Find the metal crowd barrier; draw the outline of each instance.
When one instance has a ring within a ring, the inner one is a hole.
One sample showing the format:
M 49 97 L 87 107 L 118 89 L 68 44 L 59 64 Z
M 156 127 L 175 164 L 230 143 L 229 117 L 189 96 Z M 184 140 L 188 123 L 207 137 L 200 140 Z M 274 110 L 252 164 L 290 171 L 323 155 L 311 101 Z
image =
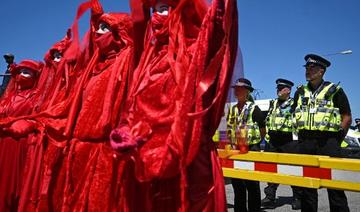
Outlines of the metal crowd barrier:
M 336 158 L 325 156 L 319 156 L 299 154 L 272 153 L 270 152 L 254 152 L 250 151 L 245 154 L 241 154 L 236 150 L 232 150 L 218 149 L 218 152 L 222 166 L 224 177 L 236 178 L 276 183 L 311 188 L 328 188 L 355 191 L 360 191 L 360 159 Z

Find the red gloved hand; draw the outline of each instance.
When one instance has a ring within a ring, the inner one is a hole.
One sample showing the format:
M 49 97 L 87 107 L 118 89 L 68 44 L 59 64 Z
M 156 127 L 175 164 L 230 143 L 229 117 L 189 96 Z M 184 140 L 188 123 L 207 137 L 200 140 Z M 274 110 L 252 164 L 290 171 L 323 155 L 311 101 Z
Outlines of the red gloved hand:
M 22 119 L 17 121 L 16 121 L 8 128 L 5 130 L 7 131 L 13 135 L 13 136 L 17 137 L 21 137 L 25 136 L 35 130 L 36 126 L 35 122 L 27 120 Z
M 113 149 L 118 152 L 125 152 L 134 149 L 138 146 L 138 144 L 135 139 L 131 134 L 130 131 L 123 128 L 119 128 L 121 129 L 116 129 L 111 132 L 110 137 L 110 144 Z
M 113 149 L 118 152 L 127 152 L 127 151 L 136 149 L 139 146 L 143 144 L 147 141 L 147 137 L 151 134 L 151 130 L 149 125 L 146 123 L 140 122 L 134 126 L 131 130 L 127 127 L 123 127 L 118 129 L 113 130 L 110 135 L 110 144 Z

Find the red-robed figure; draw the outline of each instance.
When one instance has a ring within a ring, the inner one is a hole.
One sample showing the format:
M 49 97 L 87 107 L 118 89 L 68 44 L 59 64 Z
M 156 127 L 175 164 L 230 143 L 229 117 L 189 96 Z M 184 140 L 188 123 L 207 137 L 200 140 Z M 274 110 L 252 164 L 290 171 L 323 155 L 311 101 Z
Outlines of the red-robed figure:
M 37 202 L 37 195 L 39 191 L 33 192 L 34 190 L 38 190 L 39 176 L 43 164 L 43 148 L 49 148 L 50 150 L 52 145 L 48 143 L 47 136 L 42 122 L 39 122 L 36 118 L 44 114 L 47 109 L 53 105 L 64 100 L 70 95 L 71 91 L 75 84 L 76 76 L 74 73 L 74 68 L 77 55 L 73 54 L 64 56 L 69 47 L 72 42 L 71 37 L 71 31 L 69 28 L 66 35 L 63 39 L 56 43 L 49 49 L 44 58 L 45 64 L 40 75 L 37 80 L 37 87 L 32 99 L 33 109 L 33 113 L 10 118 L 9 117 L 4 120 L 1 120 L 0 125 L 9 125 L 18 122 L 23 124 L 19 126 L 25 137 L 28 133 L 28 139 L 27 156 L 24 167 L 22 171 L 22 177 L 20 201 L 18 210 L 23 211 L 24 210 L 24 202 L 30 201 Z
M 45 65 L 43 73 L 39 81 L 42 85 L 39 89 L 42 91 L 39 99 L 38 106 L 39 104 L 38 112 L 43 111 L 55 104 L 64 100 L 68 95 L 71 89 L 75 84 L 75 78 L 74 67 L 76 63 L 76 57 L 71 57 L 63 58 L 66 52 L 72 42 L 71 37 L 71 29 L 68 29 L 65 37 L 61 40 L 53 45 L 47 52 L 44 57 Z
M 214 0 L 209 8 L 203 0 L 158 0 L 156 1 L 132 2 L 134 20 L 138 21 L 147 17 L 146 11 L 153 7 L 152 16 L 147 25 L 144 42 L 144 49 L 139 63 L 134 73 L 133 81 L 128 100 L 128 114 L 123 116 L 118 129 L 113 131 L 110 138 L 112 146 L 120 155 L 130 154 L 135 163 L 136 178 L 141 182 L 141 189 L 138 193 L 137 200 L 143 204 L 134 205 L 133 211 L 226 211 L 224 185 L 220 165 L 216 156 L 216 150 L 211 138 L 215 131 L 221 118 L 234 66 L 237 47 L 237 13 L 236 0 Z M 136 32 L 137 38 L 141 37 L 142 32 Z M 140 23 L 135 24 L 141 27 Z
M 19 120 L 6 125 L 2 125 L 0 129 L 0 211 L 14 211 L 17 209 L 23 176 L 26 156 L 28 148 L 28 143 L 36 136 L 33 134 L 28 134 L 28 131 L 24 131 L 24 129 L 35 128 L 35 124 L 23 120 Z M 0 120 L 7 119 L 7 120 L 14 119 L 18 117 L 33 114 L 35 109 L 38 91 L 38 79 L 44 64 L 31 60 L 24 60 L 18 64 L 11 67 L 12 78 L 6 93 L 0 102 Z
M 72 70 L 70 59 L 62 60 L 63 55 L 71 43 L 71 34 L 69 29 L 64 39 L 54 44 L 45 55 L 45 65 L 41 64 L 41 75 L 37 74 L 35 82 L 36 82 L 36 88 L 27 89 L 27 92 L 31 93 L 31 98 L 27 98 L 25 102 L 21 106 L 17 105 L 14 109 L 17 115 L 7 115 L 1 119 L 0 124 L 2 127 L 11 126 L 7 132 L 13 136 L 15 132 L 10 130 L 15 127 L 17 132 L 21 132 L 21 143 L 27 145 L 24 145 L 26 151 L 22 151 L 20 156 L 18 155 L 17 163 L 21 164 L 20 173 L 17 166 L 13 166 L 15 171 L 21 174 L 21 178 L 22 182 L 19 182 L 18 193 L 16 196 L 16 207 L 20 197 L 24 197 L 24 190 L 29 191 L 28 187 L 36 185 L 33 175 L 32 177 L 33 172 L 29 172 L 30 169 L 37 169 L 41 164 L 40 155 L 34 153 L 40 151 L 43 147 L 47 145 L 43 138 L 44 137 L 42 124 L 31 119 L 46 109 L 54 100 L 58 101 L 64 98 L 70 89 L 71 86 L 68 82 L 66 86 L 57 86 L 59 81 L 63 84 L 68 81 L 63 80 L 65 74 Z M 11 148 L 7 148 L 3 147 L 1 151 L 12 152 Z M 22 62 L 28 66 L 32 64 L 27 61 Z M 11 173 L 11 168 L 6 172 Z M 20 63 L 20 67 L 25 66 Z M 20 68 L 15 66 L 15 70 Z M 22 210 L 21 204 L 19 209 Z M 66 87 L 66 89 L 62 89 L 62 87 Z M 6 95 L 10 95 L 8 91 Z M 11 162 L 15 160 L 7 160 Z M 64 95 L 59 95 L 60 92 Z M 5 109 L 6 107 L 1 108 Z
M 119 207 L 126 211 L 127 205 L 123 179 L 127 180 L 122 171 L 127 167 L 127 160 L 119 157 L 112 157 L 114 153 L 109 143 L 109 134 L 119 121 L 126 96 L 129 82 L 129 76 L 132 72 L 134 66 L 133 59 L 132 21 L 129 15 L 122 13 L 104 13 L 99 3 L 94 0 L 85 3 L 92 8 L 91 23 L 91 29 L 82 48 L 86 48 L 80 57 L 76 59 L 75 70 L 81 69 L 79 77 L 74 88 L 66 99 L 49 107 L 39 116 L 34 119 L 43 125 L 45 129 L 47 146 L 42 153 L 33 153 L 41 155 L 43 161 L 39 171 L 33 171 L 41 176 L 35 176 L 35 180 L 40 179 L 39 184 L 31 188 L 30 198 L 23 200 L 22 208 L 29 210 L 51 210 L 80 211 L 84 210 L 103 211 L 109 211 Z
M 97 21 L 96 30 L 94 37 L 96 51 L 92 59 L 80 80 L 82 87 L 75 91 L 76 95 L 70 111 L 70 115 L 64 132 L 72 137 L 68 144 L 69 153 L 63 163 L 66 168 L 66 177 L 64 193 L 63 208 L 70 210 L 78 210 L 109 211 L 115 209 L 119 204 L 126 209 L 126 204 L 120 201 L 124 201 L 125 197 L 121 189 L 122 183 L 122 172 L 127 161 L 120 158 L 114 158 L 112 150 L 109 144 L 109 136 L 110 132 L 115 126 L 119 119 L 127 92 L 129 79 L 129 74 L 132 74 L 133 66 L 133 57 L 132 22 L 130 18 L 127 14 L 119 13 L 103 13 Z
M 47 131 L 45 129 L 45 124 L 38 120 L 43 120 L 43 116 L 47 115 L 52 106 L 58 103 L 63 102 L 69 97 L 70 98 L 72 89 L 74 88 L 76 80 L 75 68 L 76 60 L 76 56 L 72 55 L 64 56 L 69 47 L 72 42 L 71 37 L 71 30 L 69 29 L 65 37 L 61 40 L 53 45 L 47 52 L 44 57 L 45 65 L 39 78 L 39 83 L 35 104 L 36 106 L 35 113 L 29 116 L 18 117 L 24 122 L 26 122 L 35 126 L 36 127 L 30 127 L 31 130 L 26 130 L 30 133 L 36 133 L 36 137 L 29 141 L 28 151 L 24 173 L 19 206 L 19 211 L 28 210 L 27 203 L 32 202 L 37 204 L 40 198 L 38 195 L 42 193 L 39 185 L 41 180 L 40 175 L 44 168 L 44 149 L 46 149 L 53 153 L 50 157 L 59 157 L 56 155 L 61 149 L 49 142 Z M 58 114 L 53 117 L 59 117 L 62 115 Z M 52 165 L 47 164 L 47 167 Z

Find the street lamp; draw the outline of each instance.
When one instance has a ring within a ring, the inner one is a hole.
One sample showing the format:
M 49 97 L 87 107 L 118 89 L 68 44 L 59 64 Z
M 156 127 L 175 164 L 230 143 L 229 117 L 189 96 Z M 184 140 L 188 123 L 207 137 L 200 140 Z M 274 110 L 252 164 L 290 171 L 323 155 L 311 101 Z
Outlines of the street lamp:
M 328 54 L 322 55 L 325 56 L 340 55 L 352 54 L 352 50 L 348 49 L 350 50 L 344 50 L 339 52 Z

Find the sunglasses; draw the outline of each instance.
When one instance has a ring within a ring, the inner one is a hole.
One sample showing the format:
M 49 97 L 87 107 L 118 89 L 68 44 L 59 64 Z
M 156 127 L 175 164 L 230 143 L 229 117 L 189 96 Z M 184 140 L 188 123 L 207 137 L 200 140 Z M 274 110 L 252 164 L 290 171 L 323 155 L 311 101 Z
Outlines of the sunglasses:
M 303 66 L 307 69 L 312 69 L 318 67 L 322 68 L 322 66 L 318 65 L 319 64 L 310 63 Z
M 281 90 L 285 88 L 287 88 L 287 86 L 277 86 L 277 88 L 276 86 L 277 90 Z

